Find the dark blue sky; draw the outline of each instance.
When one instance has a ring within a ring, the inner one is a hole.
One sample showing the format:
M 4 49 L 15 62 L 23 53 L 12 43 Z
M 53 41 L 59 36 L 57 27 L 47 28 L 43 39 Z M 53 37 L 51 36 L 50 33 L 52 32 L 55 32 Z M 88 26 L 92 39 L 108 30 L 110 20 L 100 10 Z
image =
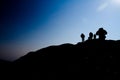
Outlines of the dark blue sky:
M 12 59 L 12 58 L 16 57 L 16 55 L 21 53 L 23 55 L 22 51 L 20 51 L 21 49 L 17 51 L 13 51 L 18 47 L 14 47 L 17 46 L 21 46 L 17 43 L 21 43 L 24 44 L 28 42 L 25 42 L 30 40 L 28 39 L 32 39 L 32 35 L 39 28 L 40 33 L 39 34 L 39 35 L 46 30 L 47 27 L 43 26 L 45 27 L 41 26 L 46 23 L 51 15 L 57 11 L 65 1 L 66 0 L 1 0 L 0 3 L 3 5 L 0 5 L 0 42 L 1 46 L 0 47 L 1 49 L 0 56 L 4 58 L 5 57 L 7 56 L 8 59 Z M 10 47 L 13 47 L 11 50 Z M 39 36 L 39 37 L 43 38 L 40 36 Z M 14 45 L 16 45 L 15 46 L 11 46 Z M 33 43 L 35 42 L 30 42 Z M 15 56 L 13 55 L 16 54 Z M 30 36 L 31 38 L 29 38 Z
M 2 8 L 0 12 L 1 12 L 0 17 L 1 21 L 0 19 L 0 32 L 1 36 L 2 36 L 0 40 L 1 40 L 0 43 L 2 42 L 3 44 L 6 40 L 17 39 L 22 36 L 24 35 L 22 34 L 30 34 L 32 30 L 33 31 L 38 28 L 37 25 L 40 25 L 38 26 L 42 28 L 40 29 L 44 29 L 46 27 L 39 26 L 45 23 L 49 18 L 49 16 L 55 12 L 58 8 L 60 8 L 62 2 L 63 4 L 64 0 L 2 0 L 1 7 Z
M 120 26 L 119 28 L 120 22 L 119 24 L 120 18 L 120 0 L 69 0 L 0 0 L 1 5 L 0 6 L 0 58 L 3 59 L 10 60 L 14 60 L 22 56 L 31 51 L 33 51 L 52 45 L 57 45 L 65 43 L 73 43 L 73 44 L 81 41 L 80 37 L 78 36 L 82 33 L 85 33 L 86 37 L 84 38 L 87 39 L 89 31 L 95 33 L 98 29 L 98 28 L 102 27 L 108 31 L 107 39 L 120 39 L 120 30 L 119 32 Z

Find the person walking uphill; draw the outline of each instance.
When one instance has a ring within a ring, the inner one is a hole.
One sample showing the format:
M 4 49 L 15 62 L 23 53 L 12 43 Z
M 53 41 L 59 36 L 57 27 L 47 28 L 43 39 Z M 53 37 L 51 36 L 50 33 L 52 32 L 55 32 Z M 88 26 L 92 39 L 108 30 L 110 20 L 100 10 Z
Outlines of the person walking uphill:
M 83 33 L 81 34 L 82 42 L 86 41 L 85 40 L 85 35 Z
M 93 38 L 93 33 L 91 31 L 89 34 L 88 40 L 92 40 Z
M 100 29 L 96 32 L 96 36 L 97 34 L 99 36 L 99 40 L 105 40 L 107 33 L 107 31 L 102 28 L 98 28 Z

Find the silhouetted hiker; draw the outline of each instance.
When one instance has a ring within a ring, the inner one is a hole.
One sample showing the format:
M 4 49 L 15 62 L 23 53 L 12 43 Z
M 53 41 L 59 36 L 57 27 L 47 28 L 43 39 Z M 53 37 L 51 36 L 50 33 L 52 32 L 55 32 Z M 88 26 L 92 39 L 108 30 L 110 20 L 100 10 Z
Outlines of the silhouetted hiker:
M 93 33 L 91 31 L 89 34 L 88 40 L 92 40 L 93 36 Z
M 83 43 L 85 39 L 85 35 L 82 33 L 81 35 L 82 41 Z
M 107 31 L 102 28 L 98 28 L 100 29 L 96 32 L 96 36 L 97 34 L 99 36 L 99 40 L 105 40 L 106 36 L 104 35 L 107 35 Z
M 96 39 L 96 34 L 94 34 L 94 39 Z

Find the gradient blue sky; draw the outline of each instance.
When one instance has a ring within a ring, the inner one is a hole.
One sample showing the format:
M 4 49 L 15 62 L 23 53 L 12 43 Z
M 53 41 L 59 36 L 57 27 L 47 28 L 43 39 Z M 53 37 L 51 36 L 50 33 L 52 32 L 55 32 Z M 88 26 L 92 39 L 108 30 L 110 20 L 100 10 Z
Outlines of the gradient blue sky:
M 120 3 L 115 0 L 1 0 L 0 3 L 2 3 L 2 5 L 0 5 L 0 58 L 3 59 L 10 60 L 14 60 L 22 56 L 31 51 L 33 51 L 52 45 L 57 45 L 65 43 L 71 43 L 76 44 L 76 43 L 81 41 L 81 38 L 79 37 L 81 33 L 85 33 L 87 39 L 89 32 L 91 32 L 95 33 L 98 29 L 98 28 L 102 27 L 108 31 L 107 39 L 112 39 L 116 40 L 120 39 L 120 30 L 119 32 L 120 26 Z

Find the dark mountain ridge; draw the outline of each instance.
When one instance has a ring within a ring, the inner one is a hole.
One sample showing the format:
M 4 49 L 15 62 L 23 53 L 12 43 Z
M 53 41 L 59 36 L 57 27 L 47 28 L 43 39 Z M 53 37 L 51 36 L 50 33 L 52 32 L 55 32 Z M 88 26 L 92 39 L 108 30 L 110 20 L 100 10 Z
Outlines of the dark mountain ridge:
M 117 41 L 111 40 L 99 41 L 101 40 L 87 40 L 89 41 L 81 42 L 80 42 L 76 44 L 72 44 L 68 43 L 60 45 L 56 45 L 47 47 L 34 52 L 31 52 L 26 55 L 21 57 L 17 60 L 14 62 L 20 61 L 26 59 L 24 60 L 28 60 L 32 58 L 34 59 L 34 57 L 39 58 L 41 56 L 45 56 L 55 54 L 53 55 L 57 55 L 61 56 L 59 55 L 65 56 L 67 54 L 68 57 L 69 55 L 70 54 L 72 53 L 70 53 L 66 53 L 66 52 L 70 52 L 73 51 L 71 52 L 75 52 L 77 53 L 73 53 L 71 54 L 74 55 L 74 54 L 78 54 L 78 51 L 79 53 L 80 51 L 79 55 L 80 54 L 82 55 L 83 52 L 85 55 L 86 50 L 89 50 L 93 52 L 97 51 L 96 53 L 100 54 L 99 53 L 99 51 L 105 52 L 106 51 L 110 51 L 108 52 L 112 51 L 116 52 L 116 49 L 117 51 L 120 47 L 120 42 L 118 39 Z M 106 52 L 105 54 L 107 54 Z M 63 53 L 60 53 L 61 52 Z
M 88 40 L 84 42 L 80 42 L 76 44 L 64 44 L 56 46 L 50 46 L 46 48 L 44 48 L 34 52 L 31 52 L 15 61 L 14 62 L 13 64 L 15 68 L 16 73 L 18 72 L 23 74 L 22 78 L 30 79 L 34 80 L 38 79 L 47 80 L 69 79 L 73 79 L 76 80 L 80 79 L 84 80 L 89 79 L 102 80 L 106 79 L 113 80 L 119 80 L 120 66 L 120 41 L 108 40 L 99 40 L 95 39 L 97 40 Z M 18 76 L 20 75 L 15 75 Z

